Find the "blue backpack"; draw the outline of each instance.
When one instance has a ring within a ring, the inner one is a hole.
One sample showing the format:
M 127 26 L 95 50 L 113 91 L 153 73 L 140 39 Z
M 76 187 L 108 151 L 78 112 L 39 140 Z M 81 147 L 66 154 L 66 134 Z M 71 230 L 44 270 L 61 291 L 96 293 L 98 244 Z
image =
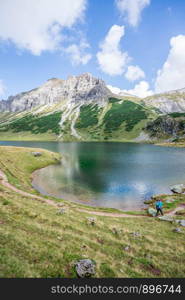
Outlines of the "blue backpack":
M 162 208 L 162 202 L 161 201 L 157 201 L 156 205 L 156 209 L 158 209 Z

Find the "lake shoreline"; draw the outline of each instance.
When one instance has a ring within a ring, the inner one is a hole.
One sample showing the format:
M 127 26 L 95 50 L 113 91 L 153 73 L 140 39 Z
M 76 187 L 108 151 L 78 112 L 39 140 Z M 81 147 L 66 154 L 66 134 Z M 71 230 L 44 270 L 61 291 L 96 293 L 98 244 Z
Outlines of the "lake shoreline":
M 112 207 L 94 206 L 82 203 L 79 201 L 72 201 L 67 199 L 54 197 L 49 195 L 45 195 L 34 188 L 35 189 L 31 189 L 33 197 L 38 197 L 38 195 L 47 199 L 52 199 L 58 206 L 62 202 L 67 203 L 70 205 L 74 205 L 78 208 L 87 212 L 97 214 L 94 212 L 101 213 L 111 213 L 120 215 L 125 214 L 129 216 L 149 216 L 147 213 L 149 207 L 155 207 L 154 203 L 155 203 L 157 199 L 162 199 L 164 202 L 164 209 L 166 213 L 168 213 L 175 209 L 180 205 L 185 205 L 185 194 L 159 194 L 155 195 L 145 204 L 146 208 L 134 210 L 127 210 L 114 208 Z M 10 148 L 10 151 L 14 151 L 19 152 L 19 149 L 22 149 L 23 153 L 25 151 L 33 156 L 32 152 L 30 152 L 30 149 L 36 151 L 40 151 L 44 153 L 47 152 L 52 154 L 52 160 L 48 162 L 43 166 L 34 167 L 34 171 L 29 174 L 28 178 L 30 187 L 34 187 L 32 185 L 33 174 L 39 170 L 43 169 L 50 165 L 56 165 L 62 157 L 58 153 L 52 152 L 54 153 L 48 151 L 44 149 L 24 147 L 18 147 L 10 146 L 12 147 L 4 146 L 0 146 L 0 150 L 5 147 Z M 171 198 L 175 199 L 173 203 L 167 203 L 169 199 L 173 199 Z M 7 172 L 7 179 L 4 181 L 8 181 L 11 177 L 10 178 Z M 2 172 L 0 172 L 0 179 L 4 178 L 3 177 Z M 15 192 L 16 190 L 16 185 L 18 188 L 21 184 L 15 184 Z M 20 191 L 26 194 L 22 186 Z M 0 163 L 2 163 L 1 159 Z M 6 170 L 5 173 L 6 175 Z
M 133 201 L 133 207 L 131 201 L 128 207 L 124 207 L 124 202 L 121 205 L 122 207 L 116 205 L 112 205 L 108 202 L 104 204 L 100 202 L 100 204 L 98 203 L 98 199 L 96 199 L 96 195 L 90 195 L 92 194 L 86 195 L 86 194 L 85 190 L 80 191 L 80 190 L 75 192 L 75 189 L 72 196 L 72 198 L 70 193 L 66 190 L 67 186 L 65 184 L 62 188 L 61 182 L 60 185 L 61 194 L 59 195 L 55 193 L 54 194 L 47 190 L 43 190 L 42 185 L 40 187 L 32 186 L 36 192 L 37 193 L 39 193 L 48 197 L 53 197 L 59 199 L 66 199 L 66 201 L 70 201 L 77 204 L 82 205 L 93 208 L 97 207 L 99 209 L 116 209 L 123 212 L 128 211 L 132 213 L 134 210 L 134 213 L 147 210 L 147 206 L 144 205 L 146 200 L 150 199 L 152 195 L 159 194 L 167 195 L 170 197 L 168 190 L 168 187 L 172 185 L 177 183 L 181 183 L 180 181 L 181 179 L 181 175 L 178 181 L 177 179 L 177 182 L 174 180 L 169 183 L 166 186 L 165 190 L 155 190 L 151 195 L 144 199 L 140 202 L 142 204 L 135 204 Z M 52 143 L 54 151 L 50 149 L 52 148 L 48 148 L 50 144 L 48 141 L 48 145 L 44 143 L 42 149 L 46 149 L 60 153 L 62 153 L 58 150 L 65 145 L 67 152 L 66 151 L 67 155 L 70 149 L 70 148 L 74 149 L 76 156 L 76 148 L 74 148 L 73 144 L 78 145 L 80 145 L 80 147 L 86 147 L 83 149 L 89 149 L 89 151 L 87 155 L 89 160 L 94 159 L 95 154 L 94 156 L 93 151 L 92 147 L 91 149 L 93 143 L 89 143 L 89 147 L 86 143 L 81 143 L 81 145 L 78 143 L 71 143 L 71 147 L 69 143 L 59 143 L 59 147 L 56 143 Z M 143 144 L 140 143 L 141 148 L 136 147 L 137 143 L 119 143 L 119 148 L 118 146 L 119 152 L 122 148 L 121 144 L 122 145 L 125 145 L 124 146 L 123 150 L 125 147 L 133 148 L 133 153 L 139 151 L 139 153 L 142 153 L 143 151 L 147 153 L 152 151 L 154 151 L 154 156 L 155 158 L 153 162 L 155 165 L 156 156 L 155 152 L 158 153 L 159 151 L 159 157 L 161 157 L 161 150 L 160 150 L 153 148 L 154 145 L 152 145 L 144 144 L 149 147 L 146 147 L 142 148 Z M 42 141 L 41 143 L 23 142 L 22 145 L 18 140 L 17 145 L 19 147 L 23 147 L 21 148 L 28 147 L 28 149 L 32 149 L 32 147 L 39 147 L 42 145 Z M 99 152 L 99 148 L 104 147 L 103 149 L 112 149 L 117 149 L 117 143 L 109 143 L 110 147 L 106 148 L 105 148 L 107 143 L 99 143 L 96 148 L 97 148 Z M 55 168 L 60 165 L 59 164 L 53 166 L 52 165 L 47 167 L 49 171 L 49 172 L 42 170 L 45 168 L 41 168 L 41 172 L 42 171 L 47 173 L 46 184 L 48 186 L 47 182 L 49 179 L 49 184 L 52 184 L 50 177 L 51 169 Z M 106 160 L 103 154 L 101 154 L 99 159 L 100 159 L 99 163 L 101 164 L 101 157 L 102 157 L 105 164 L 107 165 L 107 157 Z M 72 165 L 69 166 L 69 169 L 74 168 L 73 167 L 76 161 L 72 161 Z M 116 160 L 117 161 L 113 161 L 113 167 L 117 165 L 118 161 Z M 166 151 L 162 150 L 162 151 L 166 157 Z M 145 183 L 144 179 L 145 178 L 141 179 L 141 183 L 143 182 Z M 104 197 L 107 202 L 110 199 L 106 199 L 106 194 Z M 8 145 L 5 146 L 7 146 L 11 144 L 11 142 L 7 141 Z M 125 201 L 124 200 L 121 194 L 121 201 Z M 12 147 L 16 145 L 12 141 Z M 67 168 L 68 170 L 68 164 L 67 166 L 65 162 L 65 168 Z M 114 175 L 111 180 L 115 181 Z M 92 202 L 93 198 L 94 198 L 97 200 Z M 157 165 L 157 168 L 160 168 L 160 165 Z M 64 160 L 65 155 L 62 154 Z M 81 195 L 82 193 L 83 197 L 81 200 Z M 149 146 L 153 146 L 152 147 L 150 150 Z M 138 198 L 138 195 L 136 191 L 136 195 Z M 126 174 L 122 176 L 127 176 L 127 173 Z M 32 179 L 34 175 L 35 174 L 32 174 Z M 146 162 L 148 158 L 146 156 Z M 138 171 L 139 173 L 140 171 L 140 167 Z M 40 172 L 40 169 L 39 171 L 37 170 L 36 172 Z M 96 172 L 100 172 L 97 169 Z M 128 180 L 130 180 L 130 177 L 128 177 Z M 63 187 L 64 189 L 62 194 L 62 191 Z M 122 179 L 120 183 L 122 184 Z M 122 156 L 122 153 L 119 154 Z M 89 154 L 90 152 L 90 156 L 89 158 Z M 118 171 L 116 168 L 116 172 Z M 172 172 L 174 171 L 172 168 Z M 122 174 L 122 170 L 120 170 L 121 172 Z M 130 146 L 133 145 L 133 147 Z M 68 147 L 69 144 L 69 149 Z M 151 150 L 154 149 L 156 150 Z M 172 154 L 173 156 L 173 151 Z M 145 153 L 144 156 L 146 155 Z M 113 200 L 115 199 L 114 197 Z M 135 197 L 134 200 L 135 202 Z
M 73 142 L 78 143 L 126 143 L 146 145 L 153 145 L 165 147 L 170 147 L 185 148 L 185 142 L 169 142 L 156 140 L 156 141 L 145 141 L 125 140 L 88 140 L 82 141 L 84 140 L 78 140 L 74 138 L 74 141 L 73 139 L 69 140 L 57 140 L 57 139 L 52 137 L 50 138 L 45 138 L 45 136 L 42 140 L 40 137 L 37 139 L 35 137 L 27 138 L 22 138 L 22 136 L 19 140 L 17 137 L 9 138 L 5 137 L 5 138 L 0 137 L 0 142 L 47 142 L 45 143 L 50 142 L 59 143 L 57 142 L 65 143 L 69 143 Z

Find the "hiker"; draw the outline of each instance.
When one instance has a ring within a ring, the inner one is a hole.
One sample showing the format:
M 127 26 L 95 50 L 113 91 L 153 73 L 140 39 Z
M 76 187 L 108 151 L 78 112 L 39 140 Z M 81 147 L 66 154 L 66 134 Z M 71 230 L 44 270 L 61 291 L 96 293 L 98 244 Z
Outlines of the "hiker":
M 162 210 L 163 204 L 161 199 L 160 199 L 156 201 L 156 207 L 157 213 L 156 211 L 156 215 L 157 217 L 160 211 L 161 216 L 162 214 L 163 216 L 163 211 Z

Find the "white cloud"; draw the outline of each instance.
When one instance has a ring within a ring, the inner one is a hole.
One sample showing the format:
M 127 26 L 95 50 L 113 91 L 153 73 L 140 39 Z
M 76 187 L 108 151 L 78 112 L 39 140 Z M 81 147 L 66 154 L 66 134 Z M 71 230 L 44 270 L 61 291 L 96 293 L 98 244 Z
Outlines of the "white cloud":
M 107 88 L 113 93 L 119 95 L 122 91 L 120 88 L 112 86 L 113 85 L 107 85 Z
M 123 91 L 133 95 L 137 96 L 141 98 L 144 98 L 152 95 L 153 93 L 152 89 L 151 91 L 150 88 L 149 83 L 146 81 L 141 81 L 137 84 L 136 84 L 134 88 L 129 90 L 125 90 Z
M 3 96 L 6 90 L 6 88 L 2 80 L 0 80 L 0 96 Z
M 137 84 L 136 84 L 134 88 L 129 90 L 123 90 L 117 87 L 111 86 L 112 85 L 107 85 L 107 86 L 111 92 L 117 95 L 133 95 L 138 97 L 143 98 L 150 96 L 153 94 L 153 91 L 151 90 L 150 89 L 148 82 L 144 81 L 141 81 Z
M 135 81 L 140 79 L 145 78 L 145 74 L 143 70 L 139 67 L 138 66 L 134 66 L 130 65 L 128 68 L 126 73 L 125 74 L 126 79 L 128 79 L 130 81 Z
M 116 4 L 122 16 L 123 15 L 131 26 L 137 26 L 141 18 L 141 14 L 143 9 L 150 4 L 150 0 L 116 0 Z
M 157 93 L 164 92 L 171 90 L 180 89 L 185 87 L 185 35 L 179 35 L 172 38 L 171 37 L 170 44 L 171 46 L 168 57 L 161 70 L 158 71 L 157 77 L 155 85 L 155 89 Z
M 121 51 L 120 47 L 120 43 L 121 39 L 124 35 L 124 26 L 113 25 L 110 29 L 104 40 L 101 44 L 100 46 L 101 50 L 97 53 L 97 57 L 100 67 L 103 72 L 108 74 L 111 75 L 119 75 L 123 74 L 124 71 L 127 64 L 129 60 L 129 55 L 125 52 Z
M 86 52 L 87 49 L 90 48 L 89 44 L 82 40 L 79 45 L 75 44 L 73 44 L 67 47 L 64 51 L 70 56 L 72 64 L 75 65 L 83 64 L 84 65 L 88 63 L 92 57 L 92 55 L 91 54 Z
M 121 90 L 120 88 L 109 85 L 107 85 L 107 87 L 112 93 L 118 95 L 123 96 L 126 95 L 124 96 L 128 95 L 126 96 L 130 95 L 124 90 Z
M 86 0 L 69 0 L 65 1 L 59 0 L 8 0 L 0 0 L 0 40 L 13 42 L 19 49 L 26 49 L 35 55 L 40 55 L 42 51 L 48 50 L 52 51 L 57 49 L 63 37 L 60 31 L 65 27 L 70 28 L 78 21 L 82 19 L 86 6 Z

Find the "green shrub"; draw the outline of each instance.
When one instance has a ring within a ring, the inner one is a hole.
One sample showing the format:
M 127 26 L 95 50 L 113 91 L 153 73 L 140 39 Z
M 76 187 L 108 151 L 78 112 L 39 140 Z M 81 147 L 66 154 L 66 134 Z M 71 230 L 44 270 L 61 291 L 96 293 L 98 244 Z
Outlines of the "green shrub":
M 5 205 L 9 205 L 10 203 L 10 201 L 6 200 L 4 200 L 2 204 Z
M 51 130 L 52 133 L 59 134 L 60 132 L 60 127 L 59 123 L 61 119 L 62 112 L 55 112 L 55 113 L 44 116 L 32 115 L 28 115 L 12 122 L 5 127 L 0 129 L 2 130 L 0 131 L 6 131 L 11 130 L 16 133 L 18 132 L 25 131 L 29 131 L 34 134 L 43 133 L 47 132 L 47 131 Z
M 185 113 L 173 112 L 175 113 L 170 113 L 169 116 L 173 118 L 185 117 Z

